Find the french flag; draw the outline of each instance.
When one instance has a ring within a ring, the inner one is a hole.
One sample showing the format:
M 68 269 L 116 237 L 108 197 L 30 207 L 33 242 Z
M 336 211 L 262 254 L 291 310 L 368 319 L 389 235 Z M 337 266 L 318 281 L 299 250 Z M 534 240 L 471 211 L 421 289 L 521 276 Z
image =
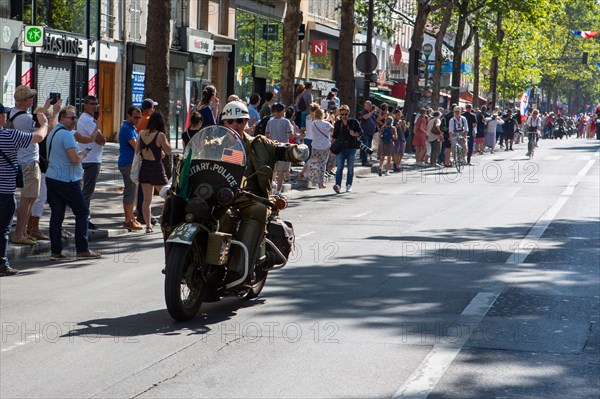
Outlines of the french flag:
M 580 36 L 587 39 L 593 38 L 597 36 L 599 32 L 595 31 L 586 31 L 572 30 L 572 33 L 577 36 Z

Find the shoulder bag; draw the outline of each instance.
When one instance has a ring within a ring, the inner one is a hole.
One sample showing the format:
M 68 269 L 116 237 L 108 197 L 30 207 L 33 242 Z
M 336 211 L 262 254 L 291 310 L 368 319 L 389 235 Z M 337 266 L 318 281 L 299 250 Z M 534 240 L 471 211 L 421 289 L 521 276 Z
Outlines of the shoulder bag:
M 9 160 L 9 159 L 4 152 L 0 150 L 0 156 L 1 156 L 5 159 L 8 164 L 12 166 L 16 173 L 16 187 L 19 188 L 23 188 L 24 186 L 24 179 L 23 172 L 20 165 L 17 163 L 16 165 Z

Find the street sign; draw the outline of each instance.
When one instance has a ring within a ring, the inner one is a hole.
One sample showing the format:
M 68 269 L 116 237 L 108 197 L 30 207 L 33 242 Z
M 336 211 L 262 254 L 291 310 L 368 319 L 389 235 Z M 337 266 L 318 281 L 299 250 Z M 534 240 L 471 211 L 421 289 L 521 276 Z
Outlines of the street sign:
M 429 43 L 425 43 L 422 48 L 422 50 L 426 58 L 428 58 L 430 54 L 431 54 L 433 50 L 433 46 Z
M 393 61 L 396 66 L 400 66 L 402 59 L 402 53 L 401 46 L 398 44 L 396 44 L 394 51 Z
M 370 73 L 377 69 L 377 65 L 378 61 L 377 56 L 371 52 L 372 53 L 364 52 L 360 53 L 356 59 L 356 66 L 359 71 L 363 73 Z M 367 67 L 367 61 L 369 56 L 370 58 L 370 64 L 368 69 Z
M 232 45 L 224 44 L 215 44 L 214 47 L 214 52 L 224 52 L 228 53 L 232 52 L 233 48 Z
M 43 47 L 44 43 L 44 26 L 26 26 L 24 30 L 24 45 L 30 47 Z

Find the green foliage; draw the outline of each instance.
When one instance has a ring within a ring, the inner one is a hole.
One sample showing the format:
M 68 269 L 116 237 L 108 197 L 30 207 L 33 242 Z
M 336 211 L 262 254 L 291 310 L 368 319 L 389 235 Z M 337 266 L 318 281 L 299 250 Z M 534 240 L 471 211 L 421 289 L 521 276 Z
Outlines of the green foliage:
M 600 7 L 591 0 L 535 0 L 524 0 L 517 2 L 502 0 L 493 4 L 495 10 L 503 10 L 503 19 L 502 24 L 505 36 L 501 46 L 496 39 L 496 14 L 489 11 L 480 24 L 480 34 L 483 42 L 482 55 L 482 65 L 489 65 L 492 55 L 499 55 L 498 89 L 507 91 L 510 96 L 517 95 L 531 85 L 538 85 L 544 90 L 557 94 L 565 100 L 572 93 L 574 87 L 579 87 L 577 95 L 590 102 L 599 101 L 600 86 L 599 71 L 595 64 L 600 61 L 600 48 L 598 39 L 585 39 L 574 35 L 571 30 L 600 30 Z M 590 65 L 581 65 L 582 52 L 589 52 Z M 484 79 L 482 83 L 485 91 L 488 82 Z
M 389 9 L 395 7 L 397 1 L 393 0 L 374 0 L 373 17 L 374 29 L 374 33 L 386 39 L 390 39 L 394 33 L 392 27 L 392 17 Z M 366 32 L 367 30 L 368 16 L 369 0 L 356 0 L 355 7 L 355 16 L 357 25 L 361 31 Z

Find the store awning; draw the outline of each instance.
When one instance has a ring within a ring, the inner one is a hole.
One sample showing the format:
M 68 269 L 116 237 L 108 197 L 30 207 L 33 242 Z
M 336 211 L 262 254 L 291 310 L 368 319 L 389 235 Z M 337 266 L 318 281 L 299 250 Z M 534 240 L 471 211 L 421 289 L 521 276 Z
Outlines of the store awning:
M 393 104 L 398 107 L 403 107 L 404 105 L 404 100 L 394 97 L 375 92 L 372 92 L 371 95 L 372 96 L 382 101 Z

